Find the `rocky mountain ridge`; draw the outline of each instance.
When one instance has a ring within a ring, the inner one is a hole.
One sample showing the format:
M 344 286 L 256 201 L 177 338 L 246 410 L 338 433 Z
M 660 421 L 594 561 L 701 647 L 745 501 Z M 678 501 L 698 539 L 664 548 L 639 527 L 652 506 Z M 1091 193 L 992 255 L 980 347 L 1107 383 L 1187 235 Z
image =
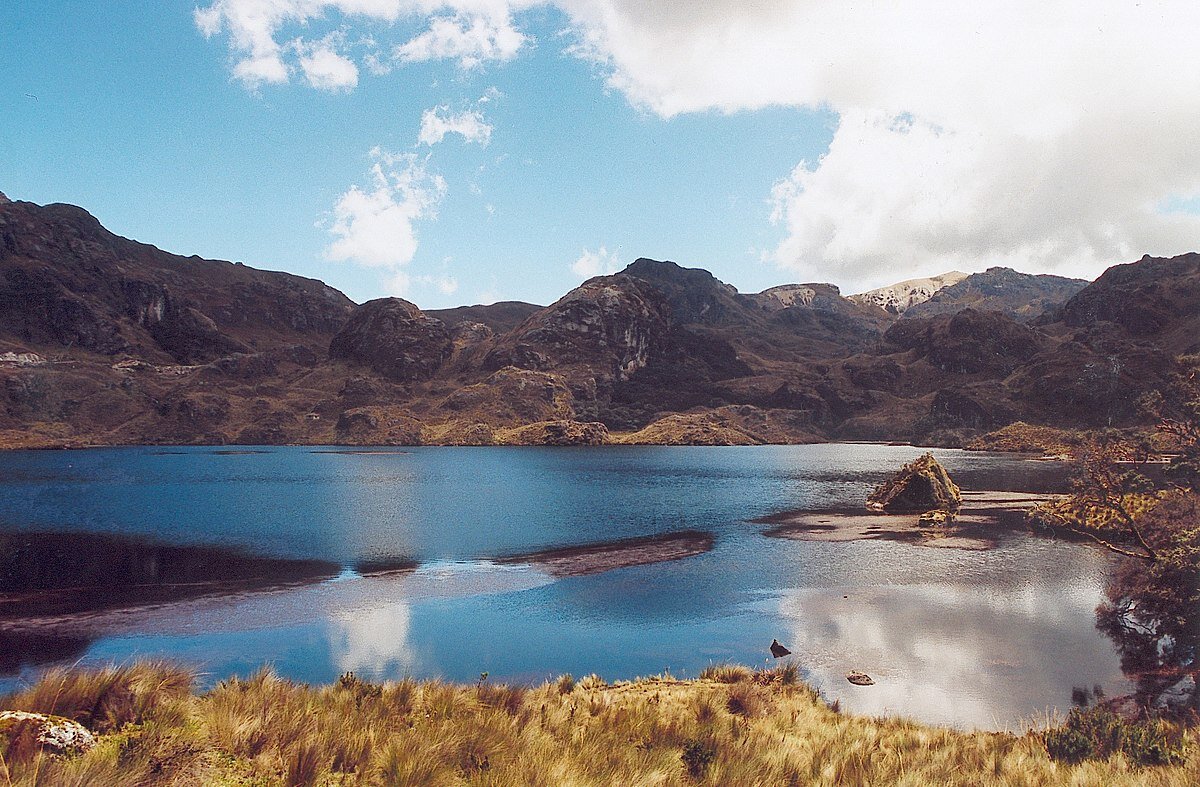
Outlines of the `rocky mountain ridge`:
M 702 270 L 640 258 L 620 273 L 590 279 L 547 307 L 515 302 L 427 311 L 399 298 L 385 298 L 358 305 L 320 282 L 230 263 L 180 257 L 113 235 L 79 207 L 0 203 L 0 445 L 11 447 L 146 443 L 341 444 L 595 444 L 609 442 L 743 444 L 841 439 L 897 440 L 956 445 L 1017 421 L 1073 428 L 1139 424 L 1138 397 L 1166 383 L 1178 354 L 1200 352 L 1200 254 L 1114 266 L 1093 284 L 993 269 L 946 285 L 899 316 L 871 301 L 845 297 L 830 283 L 795 284 L 746 295 Z

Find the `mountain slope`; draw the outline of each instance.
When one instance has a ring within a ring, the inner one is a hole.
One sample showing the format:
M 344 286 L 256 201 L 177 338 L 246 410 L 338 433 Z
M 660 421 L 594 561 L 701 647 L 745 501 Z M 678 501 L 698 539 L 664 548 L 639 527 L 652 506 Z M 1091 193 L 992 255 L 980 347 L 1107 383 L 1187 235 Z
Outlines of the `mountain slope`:
M 1025 321 L 1038 317 L 1049 308 L 1061 305 L 1087 285 L 1088 281 L 1049 275 L 1035 275 L 1020 273 L 1009 268 L 993 267 L 982 273 L 972 274 L 935 292 L 928 300 L 915 304 L 904 313 L 905 317 L 927 317 L 939 314 L 952 314 L 966 308 L 1004 312 Z
M 247 352 L 285 344 L 322 347 L 347 319 L 353 303 L 339 292 L 318 281 L 287 274 L 262 271 L 232 263 L 180 257 L 109 233 L 88 212 L 73 206 L 9 202 L 0 206 L 0 319 L 6 335 L 33 346 L 66 345 L 109 355 L 129 353 L 150 358 L 169 358 L 181 364 L 209 360 L 238 351 Z
M 403 300 L 388 297 L 357 306 L 321 282 L 229 263 L 180 257 L 111 234 L 79 207 L 0 202 L 0 446 L 154 443 L 555 444 L 615 441 L 724 444 L 848 438 L 964 444 L 978 433 L 1018 421 L 1079 428 L 1141 424 L 1140 397 L 1167 384 L 1180 353 L 1200 352 L 1200 254 L 1117 265 L 1058 305 L 1048 305 L 1080 282 L 993 269 L 947 285 L 897 318 L 873 301 L 846 299 L 833 284 L 793 284 L 744 295 L 705 271 L 641 258 L 618 274 L 590 279 L 545 308 L 516 302 L 426 312 Z
M 951 271 L 933 277 L 913 279 L 853 295 L 847 296 L 851 300 L 862 305 L 873 304 L 894 315 L 901 315 L 914 306 L 927 301 L 943 288 L 954 285 L 966 278 L 967 274 L 957 271 Z

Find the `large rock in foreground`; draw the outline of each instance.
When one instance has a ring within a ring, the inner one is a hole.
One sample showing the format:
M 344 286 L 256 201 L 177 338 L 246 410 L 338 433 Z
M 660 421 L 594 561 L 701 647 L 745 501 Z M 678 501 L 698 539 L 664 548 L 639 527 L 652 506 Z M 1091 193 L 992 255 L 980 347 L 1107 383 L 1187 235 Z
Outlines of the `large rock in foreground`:
M 957 512 L 961 505 L 961 492 L 950 478 L 946 470 L 929 452 L 917 459 L 905 465 L 897 475 L 877 487 L 868 497 L 867 507 L 872 510 L 890 513 L 922 513 L 933 511 Z
M 95 736 L 78 722 L 62 717 L 16 710 L 0 711 L 0 744 L 4 744 L 5 749 L 15 746 L 31 745 L 54 754 L 74 754 L 86 752 L 96 744 Z

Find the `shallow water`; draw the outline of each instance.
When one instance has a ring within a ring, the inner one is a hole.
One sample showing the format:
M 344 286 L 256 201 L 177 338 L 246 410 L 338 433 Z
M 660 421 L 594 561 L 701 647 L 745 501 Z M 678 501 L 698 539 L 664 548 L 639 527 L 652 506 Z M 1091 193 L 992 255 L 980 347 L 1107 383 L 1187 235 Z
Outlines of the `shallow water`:
M 21 654 L 0 663 L 0 689 L 14 686 L 50 663 L 97 662 L 163 655 L 196 663 L 208 682 L 271 663 L 282 675 L 325 682 L 350 669 L 365 677 L 434 676 L 470 681 L 486 670 L 493 680 L 536 681 L 561 672 L 598 673 L 611 680 L 663 671 L 686 677 L 719 660 L 763 665 L 773 636 L 792 649 L 808 680 L 849 710 L 904 715 L 967 727 L 1019 727 L 1053 709 L 1069 708 L 1072 686 L 1103 685 L 1111 695 L 1127 687 L 1111 644 L 1095 630 L 1093 614 L 1110 560 L 1095 549 L 1013 533 L 987 552 L 923 547 L 885 541 L 822 543 L 769 538 L 753 519 L 791 509 L 829 509 L 859 505 L 872 485 L 919 452 L 907 447 L 844 444 L 734 448 L 605 447 L 580 449 L 420 448 L 364 454 L 291 447 L 228 454 L 205 448 L 0 453 L 0 531 L 69 531 L 147 537 L 175 545 L 216 545 L 273 557 L 327 560 L 346 568 L 338 577 L 266 591 L 258 589 L 156 604 L 109 606 L 34 620 L 11 611 L 0 619 L 0 644 Z M 569 545 L 586 544 L 687 530 L 714 534 L 713 549 L 684 559 L 557 578 L 533 565 L 492 562 L 498 558 Z M 1063 483 L 1061 466 L 996 455 L 935 451 L 963 488 L 1053 491 Z M 364 578 L 352 569 L 357 563 L 416 560 L 417 569 Z M 852 668 L 872 674 L 876 686 L 852 687 L 842 676 Z

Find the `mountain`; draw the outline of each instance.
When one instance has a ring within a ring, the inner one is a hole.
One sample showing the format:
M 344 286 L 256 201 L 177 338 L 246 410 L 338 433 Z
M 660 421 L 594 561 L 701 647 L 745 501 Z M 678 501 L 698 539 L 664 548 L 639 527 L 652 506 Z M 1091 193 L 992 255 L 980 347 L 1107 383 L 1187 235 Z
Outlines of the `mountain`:
M 1049 275 L 1036 275 L 1021 273 L 1006 267 L 992 267 L 981 273 L 972 274 L 935 292 L 925 301 L 914 304 L 903 313 L 905 317 L 927 317 L 939 314 L 952 314 L 966 308 L 1004 312 L 1025 321 L 1038 317 L 1049 308 L 1063 304 L 1087 285 L 1088 281 Z
M 787 285 L 743 294 L 705 270 L 641 258 L 619 273 L 590 279 L 546 307 L 514 302 L 426 311 L 400 298 L 384 298 L 357 305 L 321 282 L 232 263 L 181 257 L 111 234 L 79 207 L 0 201 L 0 447 L 160 443 L 327 444 L 594 444 L 603 442 L 737 444 L 845 439 L 904 440 L 955 446 L 1016 421 L 1076 428 L 1142 424 L 1141 397 L 1166 385 L 1181 353 L 1200 353 L 1200 254 L 1114 266 L 1092 284 L 994 269 L 946 284 L 920 303 L 906 302 L 902 318 L 872 299 L 847 298 L 828 282 Z
M 426 314 L 440 320 L 451 327 L 464 323 L 475 323 L 483 325 L 494 333 L 504 333 L 514 328 L 543 307 L 528 303 L 516 301 L 502 301 L 487 305 L 463 306 L 437 310 L 427 310 Z
M 967 274 L 957 271 L 951 271 L 933 277 L 913 279 L 861 293 L 849 296 L 850 300 L 860 304 L 873 304 L 883 309 L 890 314 L 899 315 L 903 314 L 912 307 L 927 301 L 943 288 L 956 284 L 966 278 Z
M 238 264 L 177 256 L 112 234 L 84 209 L 55 203 L 42 208 L 25 202 L 0 203 L 0 313 L 4 318 L 4 334 L 28 344 L 75 347 L 106 355 L 131 354 L 151 360 L 191 363 L 275 347 L 299 345 L 321 350 L 348 317 L 353 305 L 344 295 L 320 282 L 288 274 L 261 271 Z

